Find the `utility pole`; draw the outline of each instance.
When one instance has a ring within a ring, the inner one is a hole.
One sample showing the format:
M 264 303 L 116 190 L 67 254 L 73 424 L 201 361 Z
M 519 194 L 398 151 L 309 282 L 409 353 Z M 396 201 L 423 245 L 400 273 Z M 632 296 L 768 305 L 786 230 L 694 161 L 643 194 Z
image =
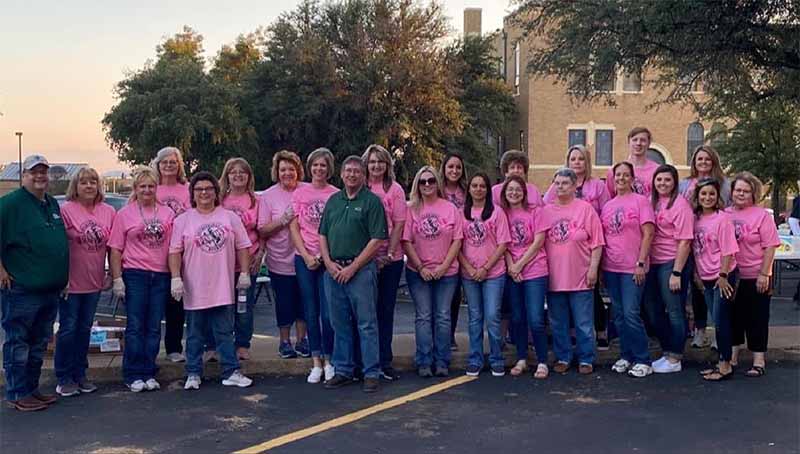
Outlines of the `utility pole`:
M 14 133 L 18 138 L 18 150 L 19 156 L 18 154 L 19 163 L 18 161 L 19 169 L 19 186 L 22 187 L 22 176 L 23 170 L 22 165 L 23 167 L 22 156 L 22 140 L 23 132 L 19 131 Z

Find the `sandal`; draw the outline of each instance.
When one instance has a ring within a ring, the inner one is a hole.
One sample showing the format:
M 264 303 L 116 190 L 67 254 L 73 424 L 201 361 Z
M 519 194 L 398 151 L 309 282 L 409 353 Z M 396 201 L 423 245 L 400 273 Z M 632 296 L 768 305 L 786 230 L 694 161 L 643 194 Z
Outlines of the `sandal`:
M 750 369 L 746 371 L 744 375 L 747 377 L 755 378 L 763 376 L 766 372 L 764 367 L 760 366 L 753 365 Z
M 717 368 L 711 373 L 703 376 L 703 379 L 707 381 L 716 382 L 728 380 L 732 378 L 734 374 L 733 370 L 725 375 Z
M 527 369 L 527 364 L 525 360 L 518 360 L 515 366 L 510 370 L 510 374 L 513 376 L 519 376 L 523 374 Z
M 539 365 L 538 363 L 536 370 L 533 375 L 533 378 L 538 379 L 546 379 L 549 375 L 549 369 L 547 365 L 542 363 L 540 363 Z
M 719 370 L 715 367 L 708 367 L 710 368 L 703 369 L 698 373 L 702 376 L 707 376 Z

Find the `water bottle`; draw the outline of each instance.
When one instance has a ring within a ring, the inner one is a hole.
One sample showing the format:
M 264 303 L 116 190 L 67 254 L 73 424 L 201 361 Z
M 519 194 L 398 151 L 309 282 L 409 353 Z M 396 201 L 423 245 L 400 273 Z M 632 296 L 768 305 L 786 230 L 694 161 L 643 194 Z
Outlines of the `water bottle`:
M 247 309 L 247 290 L 243 289 L 239 289 L 237 295 L 237 313 L 242 314 L 246 313 Z

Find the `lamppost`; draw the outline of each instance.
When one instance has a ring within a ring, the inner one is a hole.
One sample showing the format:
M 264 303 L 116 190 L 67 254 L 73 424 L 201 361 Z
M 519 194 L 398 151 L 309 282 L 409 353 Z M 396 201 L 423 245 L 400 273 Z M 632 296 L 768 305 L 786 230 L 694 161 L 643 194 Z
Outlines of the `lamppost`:
M 19 163 L 18 161 L 19 167 L 19 186 L 22 187 L 22 175 L 23 171 L 22 166 L 23 166 L 22 157 L 22 138 L 23 132 L 19 131 L 14 133 L 18 137 Z

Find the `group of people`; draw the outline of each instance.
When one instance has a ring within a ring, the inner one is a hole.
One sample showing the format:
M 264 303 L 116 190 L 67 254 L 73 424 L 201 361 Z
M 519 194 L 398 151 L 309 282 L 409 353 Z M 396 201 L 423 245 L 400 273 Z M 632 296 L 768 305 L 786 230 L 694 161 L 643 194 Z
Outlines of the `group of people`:
M 102 180 L 94 169 L 84 168 L 71 180 L 63 207 L 47 194 L 49 164 L 43 156 L 28 156 L 23 165 L 23 188 L 0 199 L 0 285 L 2 296 L 6 400 L 18 410 L 41 410 L 56 399 L 37 388 L 43 355 L 58 313 L 55 359 L 58 395 L 71 396 L 96 390 L 86 377 L 89 336 L 101 290 L 108 288 L 125 303 L 127 316 L 122 379 L 132 392 L 158 389 L 156 358 L 160 350 L 162 318 L 166 318 L 165 347 L 168 360 L 186 363 L 185 390 L 201 387 L 204 359 L 220 361 L 223 385 L 245 387 L 253 382 L 241 373 L 239 361 L 250 359 L 256 277 L 263 261 L 269 271 L 280 335 L 279 356 L 313 358 L 307 381 L 335 389 L 361 379 L 364 392 L 376 392 L 380 381 L 400 378 L 391 365 L 395 300 L 403 271 L 415 310 L 416 368 L 420 377 L 448 376 L 462 291 L 468 308 L 469 355 L 466 375 L 478 376 L 485 367 L 484 328 L 488 336 L 488 368 L 495 377 L 506 374 L 503 345 L 508 334 L 517 356 L 510 375 L 519 376 L 530 369 L 535 379 L 566 373 L 575 362 L 580 374 L 592 373 L 597 348 L 608 347 L 608 332 L 619 336 L 621 355 L 612 370 L 636 377 L 680 371 L 688 330 L 685 307 L 691 292 L 696 342 L 703 341 L 708 308 L 715 323 L 719 364 L 701 373 L 709 382 L 729 379 L 745 341 L 754 355 L 749 377 L 765 374 L 772 262 L 778 239 L 773 217 L 758 205 L 762 184 L 747 171 L 726 180 L 713 147 L 699 146 L 691 161 L 691 177 L 681 182 L 674 166 L 656 164 L 645 157 L 653 136 L 647 128 L 635 128 L 628 134 L 629 156 L 609 169 L 605 182 L 592 175 L 591 153 L 582 145 L 571 146 L 544 197 L 527 179 L 528 155 L 515 149 L 504 153 L 500 165 L 504 180 L 494 186 L 485 172 L 468 175 L 462 156 L 448 152 L 438 169 L 425 165 L 415 174 L 408 197 L 395 179 L 393 157 L 382 145 L 370 145 L 361 156 L 348 156 L 340 165 L 341 189 L 329 184 L 335 172 L 334 155 L 325 147 L 312 151 L 304 164 L 296 153 L 281 150 L 272 157 L 272 187 L 257 196 L 251 166 L 241 157 L 228 160 L 219 178 L 201 170 L 188 179 L 180 150 L 170 146 L 159 151 L 150 167 L 136 168 L 130 202 L 118 212 L 103 202 Z M 651 363 L 647 337 L 658 337 L 664 356 Z M 599 290 L 602 283 L 611 298 L 611 326 Z M 555 364 L 548 364 L 547 324 L 551 331 Z M 535 367 L 528 365 L 530 340 L 535 350 Z

